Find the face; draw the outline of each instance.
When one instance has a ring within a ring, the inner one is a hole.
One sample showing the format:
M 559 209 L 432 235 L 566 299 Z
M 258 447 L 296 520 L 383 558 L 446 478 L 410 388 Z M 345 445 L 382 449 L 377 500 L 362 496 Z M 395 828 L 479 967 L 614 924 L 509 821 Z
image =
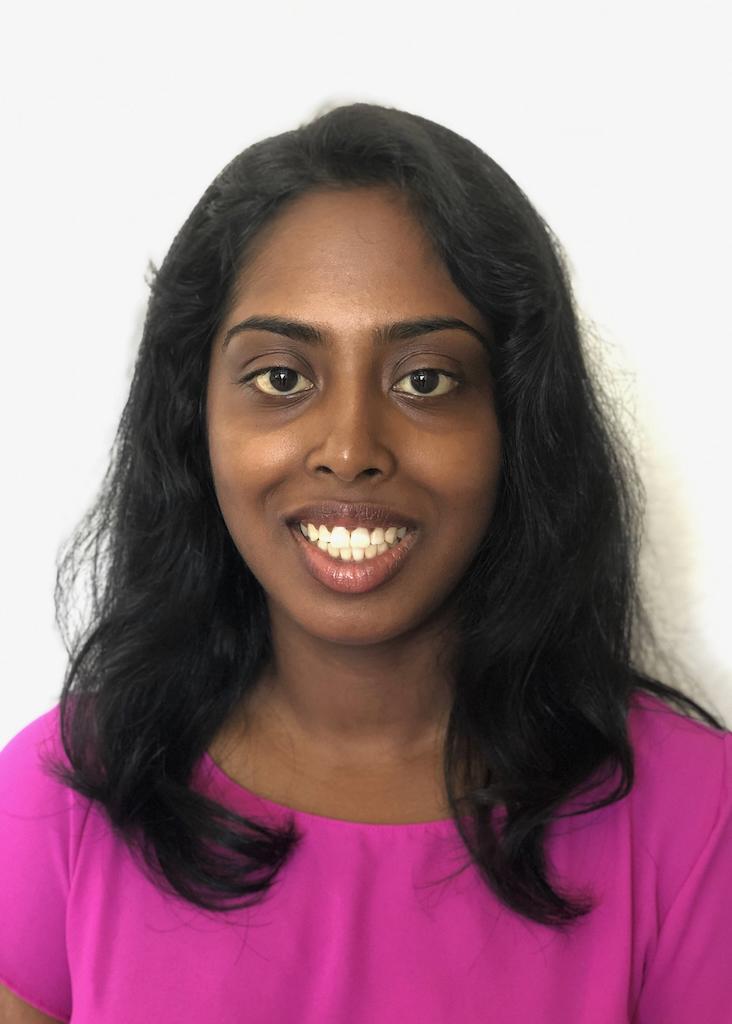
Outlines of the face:
M 216 493 L 225 523 L 240 554 L 265 591 L 270 614 L 281 628 L 297 629 L 332 643 L 364 645 L 391 641 L 449 617 L 450 598 L 489 525 L 498 485 L 500 446 L 486 343 L 491 335 L 489 324 L 458 290 L 402 198 L 387 188 L 308 192 L 278 214 L 258 235 L 212 348 L 207 397 L 208 443 Z M 369 559 L 336 560 L 303 537 L 292 517 L 302 506 L 331 501 L 387 506 L 410 526 L 401 543 Z M 428 318 L 462 322 L 435 330 L 414 327 L 386 334 L 389 325 Z M 333 565 L 342 566 L 341 577 L 373 571 L 370 583 L 337 584 Z M 268 326 L 242 327 L 253 317 L 271 319 Z

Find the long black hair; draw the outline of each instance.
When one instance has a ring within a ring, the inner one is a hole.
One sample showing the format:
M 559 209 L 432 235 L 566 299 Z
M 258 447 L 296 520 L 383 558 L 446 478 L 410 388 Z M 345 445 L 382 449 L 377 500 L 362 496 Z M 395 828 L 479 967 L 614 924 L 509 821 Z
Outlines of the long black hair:
M 634 771 L 626 717 L 633 692 L 644 689 L 722 729 L 722 723 L 679 690 L 647 675 L 634 663 L 633 640 L 645 619 L 636 578 L 644 494 L 626 442 L 589 371 L 562 251 L 551 231 L 513 180 L 474 144 L 435 122 L 394 108 L 358 103 L 329 110 L 303 126 L 251 145 L 223 169 L 196 205 L 150 282 L 149 305 L 131 387 L 100 494 L 60 554 L 56 592 L 57 618 L 70 658 L 60 698 L 61 736 L 71 767 L 55 762 L 51 770 L 67 785 L 103 806 L 116 834 L 138 852 L 157 883 L 203 909 L 224 911 L 258 903 L 300 840 L 293 818 L 276 828 L 240 816 L 191 787 L 192 772 L 222 725 L 254 684 L 272 651 L 264 593 L 228 535 L 213 489 L 205 429 L 205 396 L 210 349 L 253 238 L 283 205 L 316 188 L 388 185 L 399 190 L 430 237 L 456 285 L 494 328 L 491 361 L 502 444 L 501 477 L 496 507 L 484 539 L 454 596 L 461 638 L 453 666 L 455 689 L 444 749 L 444 773 L 450 807 L 470 858 L 501 902 L 530 919 L 560 928 L 592 910 L 592 901 L 557 891 L 548 877 L 544 849 L 547 827 L 568 798 L 618 774 L 616 786 L 582 813 L 621 799 L 633 787 Z M 498 829 L 494 810 L 506 817 Z

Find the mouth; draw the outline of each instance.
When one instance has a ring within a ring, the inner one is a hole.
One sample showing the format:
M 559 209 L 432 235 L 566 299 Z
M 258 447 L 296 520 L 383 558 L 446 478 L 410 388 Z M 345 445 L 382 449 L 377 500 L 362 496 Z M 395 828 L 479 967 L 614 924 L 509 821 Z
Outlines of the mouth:
M 297 546 L 307 571 L 313 578 L 332 591 L 350 594 L 362 594 L 375 589 L 394 577 L 405 564 L 418 538 L 418 529 L 406 526 L 402 536 L 394 536 L 393 545 L 381 543 L 361 549 L 361 556 L 351 557 L 346 560 L 331 545 L 331 551 L 324 549 L 316 542 L 305 537 L 298 522 L 288 524 L 289 531 Z

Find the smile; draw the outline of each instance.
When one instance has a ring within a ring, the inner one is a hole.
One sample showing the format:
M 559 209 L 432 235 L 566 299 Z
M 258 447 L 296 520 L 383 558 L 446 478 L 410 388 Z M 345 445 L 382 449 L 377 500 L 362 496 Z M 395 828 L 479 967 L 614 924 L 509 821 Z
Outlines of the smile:
M 363 527 L 348 532 L 344 527 L 334 527 L 331 532 L 324 526 L 297 523 L 290 526 L 290 532 L 297 544 L 307 572 L 316 580 L 331 590 L 342 593 L 360 594 L 371 591 L 387 582 L 402 568 L 418 537 L 418 531 L 400 527 L 392 527 L 370 531 Z

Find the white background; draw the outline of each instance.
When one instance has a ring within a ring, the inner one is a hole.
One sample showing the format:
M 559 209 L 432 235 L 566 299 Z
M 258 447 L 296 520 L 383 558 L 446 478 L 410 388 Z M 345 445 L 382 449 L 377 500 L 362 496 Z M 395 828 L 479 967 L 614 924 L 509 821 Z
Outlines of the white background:
M 555 230 L 567 249 L 583 314 L 602 345 L 607 373 L 634 437 L 649 497 L 644 572 L 662 645 L 683 665 L 682 683 L 732 723 L 730 480 L 730 184 L 728 42 L 723 3 L 569 2 L 338 3 L 327 1 L 261 3 L 67 3 L 18 4 L 4 17 L 2 51 L 2 310 L 2 521 L 0 745 L 58 700 L 66 657 L 54 625 L 53 592 L 56 552 L 96 493 L 127 392 L 146 303 L 145 271 L 149 259 L 158 263 L 201 192 L 229 159 L 254 140 L 297 126 L 327 103 L 371 101 L 406 109 L 445 124 L 476 142 L 514 177 Z

